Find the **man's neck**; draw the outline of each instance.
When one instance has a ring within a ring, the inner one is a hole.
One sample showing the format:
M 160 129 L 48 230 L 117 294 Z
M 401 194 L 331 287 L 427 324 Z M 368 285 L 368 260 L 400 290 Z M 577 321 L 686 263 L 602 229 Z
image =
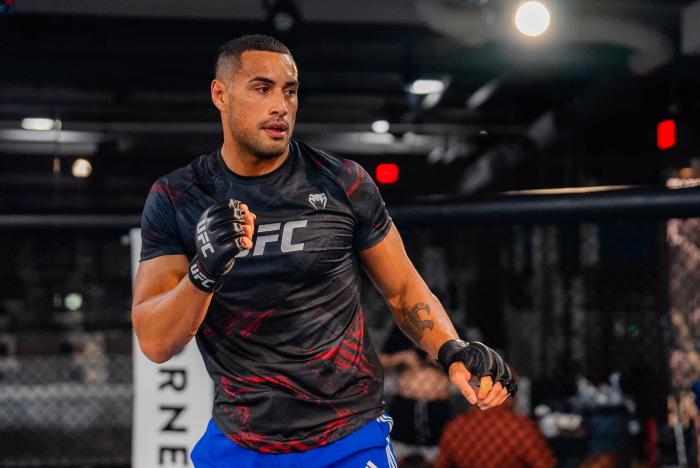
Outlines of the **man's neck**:
M 245 151 L 233 144 L 229 145 L 225 141 L 221 149 L 221 155 L 228 169 L 234 173 L 241 176 L 247 177 L 264 175 L 273 171 L 282 165 L 288 156 L 289 151 L 288 147 L 284 153 L 277 157 L 273 158 L 260 158 Z

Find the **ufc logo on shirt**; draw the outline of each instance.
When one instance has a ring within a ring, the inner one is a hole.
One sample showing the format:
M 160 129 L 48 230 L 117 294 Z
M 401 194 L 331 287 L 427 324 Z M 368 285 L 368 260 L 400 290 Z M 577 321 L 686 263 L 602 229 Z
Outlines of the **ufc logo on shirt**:
M 280 249 L 282 253 L 287 253 L 304 250 L 304 243 L 292 243 L 292 238 L 294 230 L 307 226 L 307 220 L 301 220 L 291 221 L 284 223 L 272 223 L 259 225 L 252 255 L 257 256 L 263 255 L 267 244 L 280 242 Z M 250 250 L 245 250 L 236 255 L 237 258 L 248 256 Z M 280 239 L 280 230 L 281 232 L 281 242 Z

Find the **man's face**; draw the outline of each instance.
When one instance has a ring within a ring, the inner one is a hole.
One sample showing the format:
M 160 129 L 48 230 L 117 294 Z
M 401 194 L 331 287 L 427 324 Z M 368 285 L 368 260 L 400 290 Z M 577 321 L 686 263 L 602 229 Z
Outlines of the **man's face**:
M 224 121 L 225 129 L 242 149 L 259 158 L 273 158 L 282 155 L 287 149 L 289 140 L 292 134 L 297 110 L 298 75 L 296 66 L 291 56 L 267 51 L 246 51 L 241 56 L 240 65 L 227 85 L 227 100 Z

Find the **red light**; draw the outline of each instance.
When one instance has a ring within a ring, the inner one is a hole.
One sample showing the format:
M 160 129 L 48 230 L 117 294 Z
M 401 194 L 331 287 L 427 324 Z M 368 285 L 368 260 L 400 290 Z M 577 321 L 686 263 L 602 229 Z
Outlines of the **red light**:
M 397 164 L 389 163 L 382 163 L 377 166 L 375 174 L 377 181 L 381 184 L 392 184 L 397 182 L 399 178 L 399 167 Z
M 665 150 L 674 147 L 676 144 L 676 124 L 674 120 L 670 119 L 660 122 L 657 126 L 657 147 L 661 150 Z

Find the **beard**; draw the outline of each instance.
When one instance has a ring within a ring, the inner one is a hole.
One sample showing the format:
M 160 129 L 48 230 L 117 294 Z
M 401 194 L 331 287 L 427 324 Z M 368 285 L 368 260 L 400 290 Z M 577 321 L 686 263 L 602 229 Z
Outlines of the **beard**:
M 234 122 L 230 122 L 231 133 L 235 141 L 246 151 L 252 155 L 260 159 L 274 159 L 284 154 L 287 149 L 292 130 L 291 125 L 286 138 L 278 141 L 272 140 L 265 141 L 265 137 L 247 134 L 236 129 Z

